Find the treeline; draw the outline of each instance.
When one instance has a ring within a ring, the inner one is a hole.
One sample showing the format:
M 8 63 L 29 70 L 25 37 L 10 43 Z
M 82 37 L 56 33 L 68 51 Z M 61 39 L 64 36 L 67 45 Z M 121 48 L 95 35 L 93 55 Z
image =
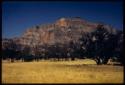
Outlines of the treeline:
M 35 60 L 38 61 L 42 59 L 49 60 L 49 59 L 58 60 L 58 61 L 64 59 L 62 60 L 67 60 L 72 59 L 70 60 L 75 60 L 75 58 L 83 59 L 85 58 L 89 58 L 94 59 L 97 63 L 98 64 L 107 64 L 108 60 L 110 58 L 122 63 L 123 65 L 123 32 L 121 31 L 117 31 L 117 33 L 111 33 L 106 30 L 103 25 L 98 25 L 97 30 L 93 32 L 89 33 L 83 33 L 82 37 L 76 42 L 71 41 L 71 42 L 67 44 L 63 44 L 57 43 L 53 45 L 43 45 L 41 46 L 37 45 L 30 47 L 32 46 L 26 46 L 17 44 L 13 42 L 9 43 L 11 44 L 3 43 L 5 48 L 2 48 L 2 58 L 5 59 L 11 59 L 11 62 L 14 62 L 14 60 L 31 61 Z

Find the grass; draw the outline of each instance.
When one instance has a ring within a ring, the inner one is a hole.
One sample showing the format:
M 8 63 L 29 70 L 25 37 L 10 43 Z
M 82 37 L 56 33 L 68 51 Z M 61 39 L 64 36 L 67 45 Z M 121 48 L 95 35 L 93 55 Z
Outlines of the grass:
M 103 65 L 96 65 L 96 63 L 92 60 L 90 60 L 86 59 L 88 60 L 84 60 L 68 61 L 61 61 L 57 62 L 50 61 L 32 62 L 19 62 L 11 63 L 3 62 L 2 65 L 2 83 L 123 83 L 123 66 L 119 66 Z

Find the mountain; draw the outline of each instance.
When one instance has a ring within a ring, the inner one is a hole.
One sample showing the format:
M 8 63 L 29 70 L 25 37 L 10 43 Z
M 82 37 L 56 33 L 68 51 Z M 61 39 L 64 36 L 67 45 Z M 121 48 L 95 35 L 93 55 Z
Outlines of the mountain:
M 81 38 L 84 33 L 89 32 L 89 33 L 95 30 L 96 30 L 96 28 L 98 24 L 99 23 L 92 23 L 82 19 L 80 17 L 76 17 L 74 18 L 61 18 L 58 20 L 54 22 L 56 23 L 41 25 L 35 26 L 26 30 L 23 35 L 19 38 L 14 39 L 13 38 L 14 42 L 24 45 L 34 46 L 35 45 L 43 45 L 45 44 L 52 45 L 56 43 L 60 43 L 63 44 L 68 43 L 72 41 L 72 42 L 77 43 L 79 38 Z M 112 28 L 107 25 L 107 26 L 104 27 L 111 32 L 112 30 Z M 113 30 L 114 32 L 114 29 Z
M 75 17 L 71 18 L 61 18 L 54 22 L 55 23 L 49 24 L 45 24 L 34 26 L 26 30 L 23 34 L 23 35 L 17 38 L 7 39 L 2 39 L 2 43 L 3 45 L 1 46 L 6 47 L 6 45 L 12 43 L 12 42 L 16 44 L 24 45 L 24 46 L 26 45 L 32 47 L 36 45 L 45 45 L 45 44 L 49 45 L 53 45 L 57 43 L 64 44 L 68 44 L 69 42 L 78 43 L 80 38 L 81 38 L 83 34 L 88 33 L 90 33 L 96 30 L 96 29 L 99 24 L 100 23 L 95 23 L 89 22 L 79 17 Z M 114 33 L 114 35 L 117 31 L 117 30 L 113 28 L 108 25 L 104 25 L 103 27 L 110 33 Z
M 2 49 L 4 52 L 3 56 L 5 56 L 4 58 L 8 57 L 8 56 L 13 59 L 13 58 L 20 59 L 24 58 L 24 60 L 26 60 L 30 58 L 31 60 L 35 58 L 35 59 L 44 58 L 46 59 L 47 58 L 55 57 L 59 59 L 62 55 L 62 58 L 72 58 L 73 61 L 74 59 L 74 57 L 81 58 L 82 58 L 86 56 L 90 58 L 95 58 L 98 64 L 107 62 L 107 60 L 111 57 L 115 57 L 120 58 L 121 61 L 122 59 L 122 54 L 123 32 L 115 29 L 112 27 L 111 26 L 98 23 L 95 23 L 89 22 L 79 17 L 76 17 L 72 18 L 61 18 L 54 22 L 55 23 L 40 25 L 34 26 L 26 30 L 23 34 L 23 35 L 17 38 L 7 39 L 2 39 Z M 101 63 L 101 58 L 104 61 L 102 62 Z M 98 57 L 99 55 L 99 59 Z

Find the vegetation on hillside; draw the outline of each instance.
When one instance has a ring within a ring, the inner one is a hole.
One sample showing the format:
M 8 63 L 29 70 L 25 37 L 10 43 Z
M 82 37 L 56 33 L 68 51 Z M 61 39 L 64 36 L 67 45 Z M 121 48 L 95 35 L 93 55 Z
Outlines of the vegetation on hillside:
M 122 65 L 123 63 L 123 32 L 121 31 L 117 31 L 117 33 L 111 33 L 106 30 L 103 25 L 102 26 L 101 24 L 97 26 L 96 30 L 90 33 L 86 32 L 87 33 L 83 33 L 82 37 L 80 38 L 78 42 L 74 43 L 73 41 L 69 41 L 71 42 L 69 43 L 62 44 L 58 43 L 51 45 L 46 44 L 42 45 L 33 45 L 32 47 L 27 45 L 16 44 L 16 43 L 12 41 L 9 43 L 3 43 L 2 56 L 3 59 L 11 59 L 11 62 L 14 62 L 14 60 L 19 60 L 21 59 L 23 61 L 30 61 L 35 60 L 39 61 L 41 59 L 45 59 L 45 60 L 53 58 L 55 60 L 57 59 L 58 61 L 62 59 L 67 60 L 72 59 L 70 60 L 75 60 L 75 58 L 83 59 L 84 58 L 89 58 L 94 59 L 97 63 L 98 64 L 107 64 L 109 58 L 116 60 L 115 61 L 121 62 Z

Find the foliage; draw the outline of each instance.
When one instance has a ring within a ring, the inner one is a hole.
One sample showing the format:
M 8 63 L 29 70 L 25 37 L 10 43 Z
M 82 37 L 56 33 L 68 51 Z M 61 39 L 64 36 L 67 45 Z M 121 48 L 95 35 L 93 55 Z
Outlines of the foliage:
M 34 45 L 33 47 L 20 45 L 15 43 L 11 41 L 11 43 L 10 43 L 3 48 L 3 54 L 2 52 L 3 59 L 11 58 L 12 60 L 17 59 L 21 59 L 25 61 L 28 61 L 37 60 L 37 61 L 41 59 L 49 59 L 51 58 L 58 59 L 58 61 L 61 59 L 70 60 L 68 59 L 75 60 L 75 58 L 81 58 L 79 59 L 85 58 L 85 57 L 94 59 L 97 63 L 98 64 L 107 64 L 109 58 L 115 59 L 120 62 L 123 63 L 123 50 L 122 46 L 123 42 L 123 32 L 121 31 L 117 31 L 117 33 L 113 33 L 108 31 L 107 30 L 103 25 L 99 24 L 96 29 L 96 30 L 90 33 L 86 32 L 87 33 L 83 33 L 82 37 L 81 37 L 77 43 L 76 43 L 72 41 L 70 43 L 64 44 L 57 43 L 52 45 L 46 45 L 48 44 L 42 45 Z M 40 27 L 35 27 L 38 28 Z

